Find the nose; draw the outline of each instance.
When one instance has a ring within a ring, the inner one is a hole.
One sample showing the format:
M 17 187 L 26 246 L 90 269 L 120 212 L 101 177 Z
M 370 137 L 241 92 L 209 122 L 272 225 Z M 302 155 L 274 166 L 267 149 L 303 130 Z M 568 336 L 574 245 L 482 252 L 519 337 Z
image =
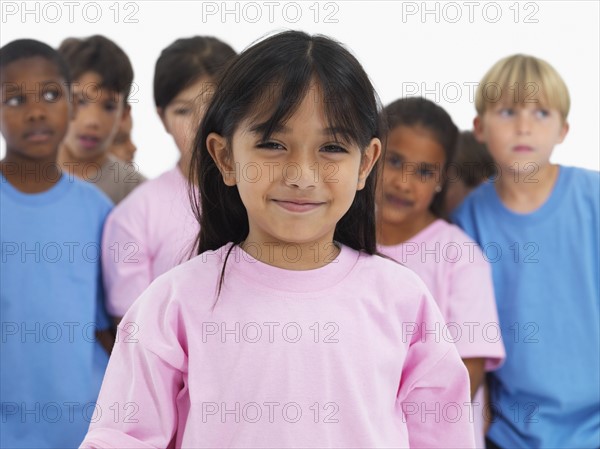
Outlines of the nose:
M 291 158 L 283 164 L 282 171 L 282 178 L 286 185 L 301 189 L 306 189 L 313 188 L 319 180 L 332 182 L 336 182 L 332 174 L 338 171 L 332 162 L 328 163 L 317 162 L 308 157 L 302 157 L 300 158 Z
M 98 120 L 99 113 L 96 109 L 97 105 L 93 104 L 88 104 L 84 107 L 80 107 L 75 118 L 80 121 L 83 128 L 88 128 L 95 129 L 99 128 L 99 118 Z
M 531 121 L 529 116 L 528 111 L 524 109 L 519 110 L 517 114 L 516 124 L 517 130 L 518 135 L 528 135 L 531 130 Z
M 392 179 L 392 183 L 397 190 L 401 192 L 411 192 L 413 184 L 418 178 L 418 167 L 414 164 L 405 162 L 400 170 L 389 170 L 389 175 Z
M 33 121 L 44 120 L 46 117 L 46 110 L 42 103 L 38 101 L 33 101 L 30 108 L 28 109 L 27 118 L 28 121 Z

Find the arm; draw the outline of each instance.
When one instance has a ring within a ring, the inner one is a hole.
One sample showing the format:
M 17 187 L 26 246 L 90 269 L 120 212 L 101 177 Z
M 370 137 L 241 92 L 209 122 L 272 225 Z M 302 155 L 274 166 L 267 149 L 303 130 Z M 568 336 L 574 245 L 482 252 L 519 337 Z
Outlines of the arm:
M 463 358 L 463 362 L 468 370 L 470 382 L 470 387 L 471 401 L 474 398 L 477 391 L 482 384 L 484 379 L 484 372 L 485 358 Z
M 135 306 L 126 314 L 124 324 L 119 328 L 117 342 L 113 350 L 97 402 L 97 409 L 86 437 L 81 447 L 86 449 L 97 448 L 166 448 L 176 433 L 178 416 L 176 399 L 183 388 L 183 374 L 187 369 L 187 357 L 179 341 L 177 307 L 168 301 L 168 290 L 160 288 L 149 289 Z
M 398 395 L 402 410 L 402 418 L 408 430 L 410 448 L 475 448 L 473 424 L 470 419 L 470 394 L 468 372 L 454 345 L 430 329 L 443 329 L 444 321 L 433 300 L 427 295 L 423 304 L 421 312 L 415 321 L 420 324 L 420 331 L 413 334 L 407 353 Z

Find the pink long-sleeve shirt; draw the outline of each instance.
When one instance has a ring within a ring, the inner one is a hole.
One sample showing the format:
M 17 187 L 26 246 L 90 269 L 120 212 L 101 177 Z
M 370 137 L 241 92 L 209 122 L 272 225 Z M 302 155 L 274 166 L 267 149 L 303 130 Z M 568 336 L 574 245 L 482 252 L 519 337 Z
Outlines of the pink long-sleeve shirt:
M 445 322 L 423 282 L 413 272 L 390 260 L 357 252 L 343 245 L 338 257 L 322 268 L 305 271 L 285 270 L 260 262 L 236 246 L 227 260 L 223 287 L 217 300 L 215 294 L 228 245 L 218 250 L 202 254 L 159 277 L 136 302 L 123 319 L 100 394 L 95 415 L 82 448 L 245 447 L 372 447 L 473 448 L 474 440 L 470 414 L 468 373 L 454 346 L 435 331 Z
M 478 245 L 456 226 L 441 219 L 438 219 L 404 243 L 391 246 L 380 246 L 379 250 L 384 254 L 402 263 L 420 276 L 431 292 L 447 322 L 443 332 L 444 338 L 455 342 L 461 358 L 485 358 L 485 371 L 492 371 L 498 368 L 506 357 L 503 343 L 501 337 L 492 279 L 491 268 Z M 473 400 L 473 417 L 477 448 L 484 448 L 484 414 L 486 410 L 482 389 L 480 388 Z
M 102 245 L 102 263 L 104 283 L 107 298 L 106 303 L 107 310 L 112 316 L 121 317 L 155 278 L 189 258 L 195 238 L 198 236 L 199 226 L 193 214 L 189 199 L 187 181 L 179 169 L 177 166 L 157 178 L 146 182 L 137 188 L 111 212 L 105 224 Z

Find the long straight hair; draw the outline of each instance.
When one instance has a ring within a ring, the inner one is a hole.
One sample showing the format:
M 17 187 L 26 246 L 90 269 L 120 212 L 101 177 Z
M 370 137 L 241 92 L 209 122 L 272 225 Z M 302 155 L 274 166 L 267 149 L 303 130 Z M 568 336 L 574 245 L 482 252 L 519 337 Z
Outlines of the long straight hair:
M 325 36 L 311 36 L 303 32 L 289 31 L 277 34 L 255 44 L 240 54 L 224 71 L 198 131 L 193 149 L 190 180 L 200 188 L 192 207 L 200 224 L 200 231 L 196 242 L 197 254 L 217 249 L 228 243 L 239 244 L 247 237 L 249 231 L 248 216 L 236 186 L 226 186 L 215 162 L 210 155 L 206 143 L 207 136 L 213 132 L 225 137 L 230 154 L 233 135 L 240 123 L 250 117 L 267 115 L 263 139 L 267 139 L 277 127 L 283 124 L 293 115 L 314 82 L 323 93 L 324 113 L 331 128 L 344 130 L 346 139 L 358 145 L 363 154 L 372 138 L 381 136 L 381 105 L 371 82 L 357 59 L 339 43 Z M 337 224 L 334 233 L 334 240 L 351 248 L 371 254 L 376 254 L 375 211 L 375 194 L 377 169 L 373 169 L 362 190 L 358 191 L 350 208 Z

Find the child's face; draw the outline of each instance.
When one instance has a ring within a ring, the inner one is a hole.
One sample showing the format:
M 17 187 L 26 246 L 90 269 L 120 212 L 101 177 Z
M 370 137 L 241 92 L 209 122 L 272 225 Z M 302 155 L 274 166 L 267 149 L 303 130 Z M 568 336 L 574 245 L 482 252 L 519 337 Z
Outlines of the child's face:
M 544 167 L 548 164 L 554 146 L 562 142 L 568 130 L 568 126 L 563 120 L 558 110 L 551 108 L 544 108 L 538 103 L 527 103 L 523 105 L 503 104 L 491 105 L 482 116 L 476 118 L 474 122 L 476 136 L 482 142 L 486 143 L 490 153 L 497 164 L 504 170 L 530 173 Z
M 67 88 L 63 79 L 54 63 L 42 57 L 32 57 L 13 62 L 3 68 L 0 75 L 2 83 L 2 108 L 0 108 L 0 130 L 6 142 L 7 152 L 29 160 L 55 159 L 58 147 L 66 132 L 71 112 Z
M 137 148 L 131 139 L 132 121 L 131 114 L 128 114 L 126 118 L 121 123 L 109 150 L 111 154 L 112 154 L 121 160 L 127 162 L 132 162 Z
M 337 223 L 351 206 L 357 191 L 364 187 L 366 179 L 381 151 L 379 139 L 372 139 L 363 155 L 357 145 L 342 140 L 341 134 L 336 139 L 330 130 L 324 113 L 322 100 L 312 95 L 313 89 L 309 89 L 309 93 L 289 120 L 266 141 L 262 141 L 262 132 L 254 128 L 265 119 L 257 118 L 253 124 L 248 119 L 239 125 L 232 138 L 232 158 L 228 156 L 227 142 L 220 136 L 214 133 L 208 135 L 207 146 L 220 167 L 227 185 L 236 185 L 247 212 L 250 230 L 246 242 L 261 245 L 269 243 L 286 244 L 331 243 Z
M 198 127 L 208 102 L 208 95 L 206 95 L 206 89 L 212 85 L 210 78 L 202 78 L 180 92 L 163 110 L 159 108 L 158 112 L 168 133 L 171 134 L 183 158 L 188 159 L 191 157 L 192 148 Z
M 433 137 L 430 132 L 420 127 L 398 126 L 390 131 L 388 136 L 382 175 L 380 179 L 378 196 L 378 215 L 386 224 L 399 225 L 413 223 L 423 223 L 432 214 L 429 210 L 430 205 L 443 182 L 442 173 L 445 162 L 445 150 Z
M 70 123 L 64 143 L 73 158 L 84 161 L 97 158 L 107 152 L 122 121 L 128 113 L 124 104 L 123 94 L 117 93 L 102 86 L 102 79 L 95 72 L 87 72 L 74 82 L 73 87 L 74 98 L 78 106 L 78 112 L 75 118 Z

